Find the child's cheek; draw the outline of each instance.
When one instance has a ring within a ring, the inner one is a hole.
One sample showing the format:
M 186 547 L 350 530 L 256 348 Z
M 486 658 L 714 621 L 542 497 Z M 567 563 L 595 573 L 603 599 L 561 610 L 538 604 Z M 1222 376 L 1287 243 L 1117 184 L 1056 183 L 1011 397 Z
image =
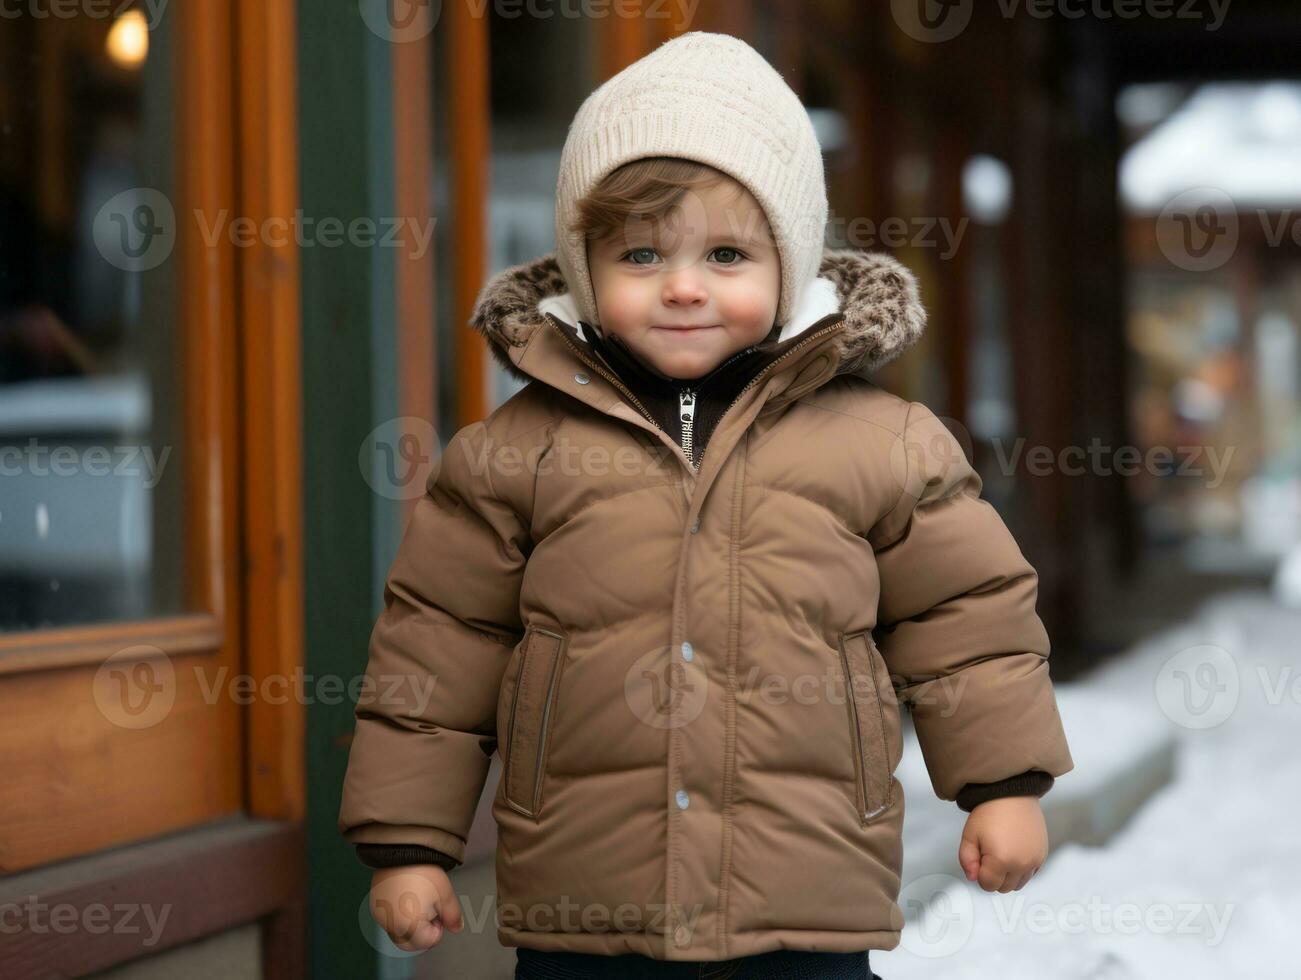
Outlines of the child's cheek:
M 761 284 L 737 285 L 742 288 L 728 291 L 727 297 L 720 297 L 719 310 L 724 320 L 735 327 L 744 327 L 759 334 L 752 342 L 756 342 L 764 337 L 774 321 L 776 310 L 776 297 L 767 295 Z
M 597 301 L 598 313 L 602 326 L 617 332 L 636 326 L 646 318 L 647 303 L 646 299 L 647 287 L 645 282 L 627 280 L 613 275 L 597 291 Z

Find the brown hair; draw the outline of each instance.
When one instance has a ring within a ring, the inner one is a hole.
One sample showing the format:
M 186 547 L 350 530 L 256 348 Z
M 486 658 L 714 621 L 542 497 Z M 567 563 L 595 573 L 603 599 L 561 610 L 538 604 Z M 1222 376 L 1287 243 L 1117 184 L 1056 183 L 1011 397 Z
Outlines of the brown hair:
M 713 186 L 728 175 L 712 167 L 683 158 L 660 156 L 639 159 L 623 165 L 610 173 L 587 195 L 576 202 L 577 217 L 570 226 L 570 231 L 583 234 L 588 242 L 598 241 L 619 233 L 631 224 L 660 221 L 672 211 L 687 190 Z

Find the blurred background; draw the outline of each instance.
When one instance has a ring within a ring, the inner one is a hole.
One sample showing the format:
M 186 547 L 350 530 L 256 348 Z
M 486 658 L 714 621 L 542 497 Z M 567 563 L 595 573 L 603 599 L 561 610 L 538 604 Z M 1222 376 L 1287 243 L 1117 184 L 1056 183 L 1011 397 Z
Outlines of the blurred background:
M 1296 977 L 1285 937 L 1301 912 L 1300 847 L 1290 830 L 1301 774 L 1293 749 L 1301 724 L 1301 172 L 1301 11 L 1285 0 L 1148 0 L 1134 3 L 792 0 L 561 2 L 198 0 L 20 0 L 0 10 L 0 760 L 0 976 L 510 977 L 514 960 L 493 925 L 493 771 L 457 885 L 470 929 L 422 956 L 402 954 L 378 932 L 366 908 L 369 875 L 335 829 L 357 689 L 386 573 L 423 480 L 453 432 L 484 417 L 516 390 L 466 323 L 485 278 L 551 249 L 554 182 L 567 125 L 584 97 L 606 77 L 684 30 L 740 35 L 774 63 L 808 107 L 824 150 L 831 208 L 828 244 L 889 251 L 917 273 L 931 318 L 921 345 L 879 374 L 884 388 L 931 405 L 961 435 L 995 505 L 1040 575 L 1039 611 L 1053 640 L 1052 670 L 1077 765 L 1044 799 L 1054 856 L 1020 895 L 986 895 L 955 872 L 961 812 L 934 799 L 913 743 L 900 774 L 908 792 L 903 944 L 871 956 L 882 977 Z M 1017 898 L 1042 911 L 1043 929 L 1028 927 Z

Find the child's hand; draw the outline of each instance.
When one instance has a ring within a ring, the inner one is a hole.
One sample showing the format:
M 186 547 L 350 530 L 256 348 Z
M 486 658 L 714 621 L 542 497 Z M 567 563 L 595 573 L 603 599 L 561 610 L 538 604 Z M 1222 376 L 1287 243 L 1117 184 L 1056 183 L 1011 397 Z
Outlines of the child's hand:
M 1003 893 L 1020 890 L 1046 860 L 1048 849 L 1047 830 L 1038 798 L 1031 796 L 1009 796 L 989 800 L 972 808 L 965 825 L 959 849 L 959 861 L 969 881 L 978 879 L 983 890 Z
M 399 949 L 406 951 L 424 951 L 437 944 L 443 937 L 445 927 L 456 933 L 462 932 L 464 926 L 459 903 L 446 872 L 438 865 L 411 865 L 377 870 L 373 875 L 370 893 L 370 912 Z

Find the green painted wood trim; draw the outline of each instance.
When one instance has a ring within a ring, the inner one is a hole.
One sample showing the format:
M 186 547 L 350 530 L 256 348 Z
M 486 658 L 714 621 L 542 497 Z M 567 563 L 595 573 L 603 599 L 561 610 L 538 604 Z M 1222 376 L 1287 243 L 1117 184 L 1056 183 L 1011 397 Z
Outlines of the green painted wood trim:
M 382 604 L 383 580 L 396 550 L 401 527 L 400 503 L 370 489 L 358 456 L 370 430 L 397 415 L 395 249 L 353 242 L 328 247 L 308 240 L 302 249 L 304 524 L 306 672 L 318 683 L 324 677 L 341 678 L 346 691 L 364 673 L 369 636 Z M 361 216 L 380 222 L 394 213 L 391 44 L 365 27 L 357 3 L 322 4 L 298 0 L 298 84 L 301 204 L 306 219 L 336 218 L 344 225 Z M 413 961 L 392 947 L 371 920 L 365 905 L 371 875 L 337 831 L 337 817 L 354 718 L 351 697 L 314 699 L 307 706 L 307 827 L 311 976 L 325 978 L 406 977 Z M 399 955 L 380 955 L 380 946 Z

